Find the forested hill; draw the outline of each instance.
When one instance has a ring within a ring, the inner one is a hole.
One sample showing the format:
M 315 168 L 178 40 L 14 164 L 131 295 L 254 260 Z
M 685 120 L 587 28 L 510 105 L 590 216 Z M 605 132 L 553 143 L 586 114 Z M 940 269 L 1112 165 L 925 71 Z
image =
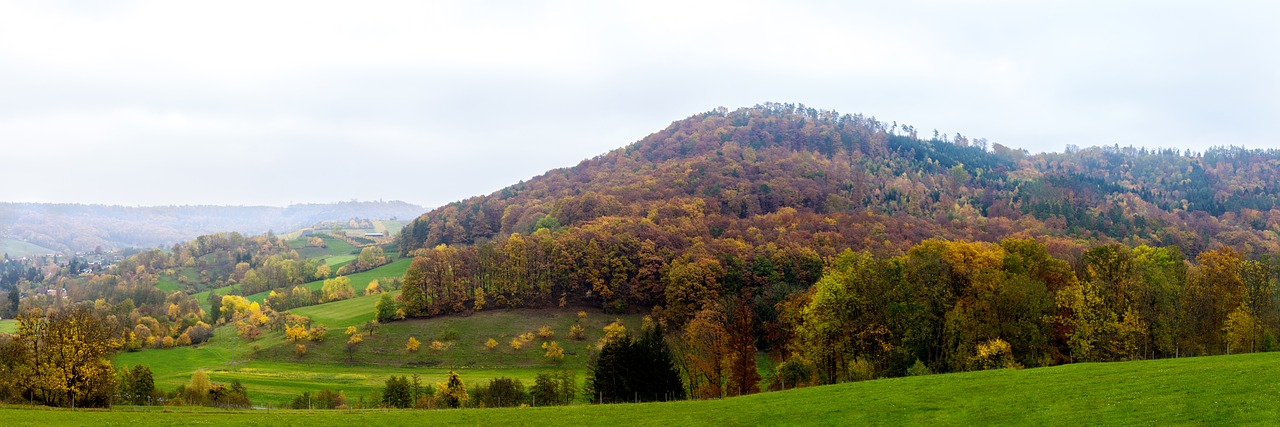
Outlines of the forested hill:
M 98 247 L 147 247 L 166 246 L 194 239 L 200 235 L 233 231 L 251 235 L 272 231 L 287 232 L 326 221 L 345 221 L 355 218 L 371 219 L 412 218 L 424 212 L 425 208 L 399 201 L 353 202 L 323 204 L 297 204 L 286 207 L 250 206 L 181 206 L 135 207 L 71 204 L 0 203 L 0 237 L 7 237 L 33 243 L 56 250 L 88 251 Z
M 916 129 L 857 115 L 846 115 L 788 104 L 768 104 L 734 111 L 719 109 L 682 120 L 633 144 L 490 194 L 447 205 L 419 217 L 403 233 L 402 252 L 438 245 L 482 242 L 545 228 L 590 228 L 617 221 L 655 229 L 655 238 L 680 240 L 675 246 L 689 245 L 687 238 L 738 239 L 756 245 L 783 239 L 807 245 L 827 256 L 846 247 L 893 255 L 928 237 L 992 241 L 1011 236 L 1037 237 L 1067 259 L 1089 244 L 1116 241 L 1133 245 L 1178 246 L 1189 256 L 1223 243 L 1253 255 L 1277 252 L 1280 210 L 1274 210 L 1280 190 L 1280 151 L 1221 148 L 1198 153 L 1110 146 L 1036 155 L 956 134 L 919 138 Z

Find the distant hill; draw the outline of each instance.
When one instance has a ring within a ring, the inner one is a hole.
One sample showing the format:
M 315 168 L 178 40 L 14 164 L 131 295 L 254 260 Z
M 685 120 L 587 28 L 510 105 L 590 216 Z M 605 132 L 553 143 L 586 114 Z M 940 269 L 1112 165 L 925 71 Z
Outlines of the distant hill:
M 465 310 L 476 288 L 500 295 L 503 304 L 537 307 L 577 302 L 619 311 L 646 310 L 682 298 L 700 299 L 703 287 L 752 294 L 762 320 L 772 321 L 772 309 L 790 294 L 809 288 L 821 274 L 824 262 L 847 249 L 883 256 L 898 256 L 928 238 L 996 243 L 1007 238 L 1035 238 L 1054 257 L 1076 265 L 1087 248 L 1106 243 L 1177 248 L 1190 259 L 1217 246 L 1230 246 L 1252 257 L 1280 252 L 1280 151 L 1218 148 L 1199 153 L 1115 146 L 1067 149 L 1064 153 L 1033 154 L 957 134 L 922 137 L 914 127 L 789 104 L 769 104 L 732 111 L 718 109 L 681 120 L 637 142 L 488 194 L 438 207 L 406 225 L 399 236 L 402 255 L 429 248 L 406 276 L 406 287 L 425 291 L 406 312 L 426 316 Z
M 185 206 L 139 207 L 68 204 L 0 203 L 0 236 L 55 250 L 89 251 L 97 247 L 113 248 L 166 246 L 190 240 L 205 234 L 234 231 L 249 235 L 259 234 L 269 231 L 286 232 L 328 221 L 344 221 L 354 218 L 374 219 L 413 218 L 424 212 L 426 208 L 399 201 L 343 202 L 327 204 L 296 204 L 284 208 L 261 206 Z
M 798 226 L 796 238 L 808 242 L 828 231 L 838 235 L 831 246 L 896 253 L 928 237 L 991 241 L 1014 235 L 1060 237 L 1077 241 L 1180 246 L 1190 256 L 1219 244 L 1234 246 L 1255 255 L 1280 251 L 1280 151 L 1226 147 L 1202 152 L 1111 146 L 1080 148 L 1068 146 L 1066 152 L 1033 154 L 957 134 L 922 136 L 911 126 L 791 104 L 767 104 L 733 111 L 720 109 L 683 119 L 635 143 L 482 196 L 442 206 L 419 217 L 404 230 L 403 250 L 446 244 L 474 243 L 536 230 L 539 222 L 575 229 L 610 218 L 631 222 L 648 218 L 654 221 L 696 202 L 699 216 L 678 237 L 745 236 L 751 226 L 768 235 L 777 224 L 764 229 L 758 220 L 782 212 L 796 212 L 787 222 Z M 854 218 L 849 225 L 823 230 L 829 218 L 843 224 L 842 218 Z

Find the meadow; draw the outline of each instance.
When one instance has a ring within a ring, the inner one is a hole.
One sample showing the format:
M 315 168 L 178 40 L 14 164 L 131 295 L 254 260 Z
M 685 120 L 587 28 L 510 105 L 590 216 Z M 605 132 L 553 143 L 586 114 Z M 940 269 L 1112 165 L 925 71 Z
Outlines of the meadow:
M 886 379 L 798 389 L 717 400 L 637 404 L 595 405 L 581 404 L 563 407 L 421 411 L 381 410 L 328 411 L 273 411 L 257 410 L 230 412 L 177 408 L 163 415 L 123 410 L 104 412 L 8 407 L 10 425 L 83 424 L 119 425 L 190 424 L 246 425 L 268 423 L 274 425 L 401 425 L 426 421 L 449 424 L 488 425 L 528 424 L 539 420 L 571 425 L 1060 425 L 1065 424 L 1136 425 L 1272 424 L 1280 415 L 1280 371 L 1273 368 L 1280 360 L 1280 353 L 1256 353 L 1239 355 L 1106 363 L 1087 363 L 1023 370 L 1010 369 Z
M 281 333 L 266 333 L 252 343 L 235 336 L 232 327 L 217 327 L 214 339 L 202 345 L 121 353 L 114 357 L 115 366 L 146 365 L 152 369 L 157 388 L 172 390 L 188 381 L 196 369 L 207 369 L 213 382 L 228 383 L 236 379 L 247 385 L 254 404 L 279 406 L 306 391 L 317 391 L 325 388 L 343 391 L 353 401 L 374 402 L 389 375 L 418 375 L 426 385 L 443 381 L 448 370 L 457 370 L 468 383 L 509 376 L 530 384 L 538 373 L 567 369 L 575 371 L 580 384 L 585 380 L 587 362 L 593 345 L 603 334 L 603 326 L 617 319 L 622 320 L 629 330 L 639 330 L 640 316 L 608 316 L 593 310 L 581 321 L 586 331 L 585 340 L 577 341 L 568 338 L 568 329 L 578 318 L 577 310 L 568 309 L 483 311 L 469 316 L 452 316 L 391 322 L 380 326 L 352 354 L 346 351 L 345 326 L 362 325 L 371 318 L 378 294 L 293 310 L 298 314 L 313 316 L 313 321 L 328 327 L 328 337 L 319 343 L 307 342 L 307 353 L 300 358 L 295 354 L 294 343 L 285 341 Z M 565 358 L 556 362 L 545 358 L 541 339 L 536 337 L 517 351 L 510 346 L 511 340 L 522 334 L 533 333 L 542 325 L 550 326 L 557 336 L 552 339 L 565 348 Z M 422 343 L 417 352 L 404 349 L 409 337 L 414 337 Z M 491 337 L 500 344 L 490 351 L 483 345 Z M 431 349 L 432 341 L 440 341 L 441 349 Z
M 50 254 L 57 253 L 57 251 L 34 244 L 19 240 L 8 238 L 0 238 L 0 253 L 5 254 L 12 258 L 16 258 L 37 255 Z

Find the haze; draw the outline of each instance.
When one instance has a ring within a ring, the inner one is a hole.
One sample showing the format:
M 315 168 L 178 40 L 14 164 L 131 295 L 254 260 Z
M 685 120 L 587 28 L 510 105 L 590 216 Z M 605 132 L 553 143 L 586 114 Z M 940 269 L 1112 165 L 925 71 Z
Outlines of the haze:
M 925 134 L 935 129 L 1035 151 L 1061 151 L 1066 144 L 1204 148 L 1216 145 L 1280 148 L 1280 101 L 1277 7 L 1268 3 L 922 1 L 894 2 L 537 2 L 222 2 L 0 2 L 0 201 L 158 205 L 191 204 L 274 205 L 345 200 L 402 200 L 430 207 L 481 194 L 631 143 L 679 119 L 720 106 L 732 109 L 769 101 L 798 103 L 914 125 Z

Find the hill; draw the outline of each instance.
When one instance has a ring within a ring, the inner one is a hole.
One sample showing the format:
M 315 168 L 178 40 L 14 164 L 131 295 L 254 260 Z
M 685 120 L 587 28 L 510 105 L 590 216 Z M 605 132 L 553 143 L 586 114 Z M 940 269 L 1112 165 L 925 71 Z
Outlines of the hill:
M 681 321 L 693 313 L 671 299 L 700 299 L 713 290 L 722 295 L 749 294 L 757 308 L 757 320 L 773 321 L 773 309 L 789 295 L 806 290 L 820 277 L 824 263 L 848 248 L 885 257 L 901 255 L 927 239 L 996 242 L 1009 238 L 1031 238 L 1044 245 L 1051 257 L 1068 262 L 1080 276 L 1082 256 L 1089 248 L 1112 243 L 1176 248 L 1189 260 L 1215 247 L 1229 246 L 1253 259 L 1280 252 L 1280 186 L 1280 151 L 1223 148 L 1197 153 L 1110 146 L 1034 155 L 958 134 L 921 138 L 914 127 L 787 104 L 770 104 L 731 111 L 720 109 L 687 118 L 627 146 L 486 195 L 456 202 L 430 211 L 406 225 L 399 238 L 401 254 L 420 254 L 405 283 L 435 293 L 407 310 L 413 316 L 464 310 L 477 287 L 504 304 L 539 307 L 564 301 L 622 312 L 661 308 Z
M 408 424 L 427 417 L 439 423 L 495 425 L 526 424 L 531 420 L 558 420 L 578 425 L 784 425 L 811 424 L 834 425 L 950 425 L 1001 424 L 1038 425 L 1083 424 L 1098 425 L 1267 424 L 1280 417 L 1280 405 L 1263 390 L 1280 380 L 1280 373 L 1270 367 L 1278 362 L 1275 352 L 1243 355 L 1075 365 L 1021 370 L 998 370 L 888 379 L 814 387 L 717 400 L 537 408 L 433 411 L 427 413 L 412 411 L 254 411 L 229 413 L 191 412 L 167 413 L 162 417 L 150 412 L 93 412 L 16 408 L 4 410 L 18 425 L 77 424 L 180 424 L 212 421 L 222 425 L 301 424 L 313 425 Z
M 1216 245 L 1247 246 L 1250 254 L 1276 251 L 1280 226 L 1280 151 L 1219 148 L 1203 152 L 1107 146 L 1033 155 L 979 139 L 934 133 L 931 138 L 919 138 L 914 127 L 787 104 L 768 104 L 734 111 L 721 109 L 684 119 L 633 144 L 483 196 L 452 203 L 425 213 L 407 226 L 401 251 L 442 244 L 476 243 L 547 227 L 581 228 L 607 220 L 635 222 L 647 218 L 658 224 L 674 214 L 692 219 L 693 231 L 680 230 L 679 237 L 739 235 L 777 213 L 795 210 L 802 240 L 820 236 L 812 223 L 852 216 L 863 226 L 842 227 L 836 242 L 817 247 L 850 247 L 895 252 L 929 237 L 991 241 L 1014 235 L 1066 237 L 1088 241 L 1182 246 L 1189 257 Z M 686 211 L 696 202 L 697 217 Z
M 328 204 L 297 204 L 286 207 L 250 206 L 186 206 L 136 207 L 68 204 L 0 203 L 0 237 L 15 239 L 60 251 L 66 250 L 87 252 L 97 248 L 164 247 L 194 239 L 200 235 L 232 231 L 254 236 L 269 231 L 286 232 L 324 222 L 345 222 L 354 218 L 367 219 L 413 218 L 426 210 L 422 207 L 398 201 L 379 202 L 343 202 Z M 377 227 L 388 228 L 384 225 L 370 226 L 371 231 Z
M 19 240 L 8 238 L 0 238 L 0 253 L 6 254 L 15 258 L 36 255 L 52 254 L 57 251 Z
M 351 400 L 375 401 L 387 376 L 420 374 L 428 384 L 443 380 L 447 370 L 456 369 L 469 381 L 475 382 L 500 377 L 516 378 L 531 385 L 536 373 L 568 369 L 578 373 L 579 387 L 583 385 L 589 349 L 602 335 L 602 327 L 619 317 L 630 330 L 639 330 L 639 316 L 607 316 L 593 310 L 581 321 L 586 330 L 585 339 L 580 341 L 568 339 L 569 326 L 578 319 L 577 310 L 567 309 L 488 311 L 469 316 L 453 316 L 392 322 L 382 325 L 352 354 L 345 353 L 346 326 L 358 326 L 371 319 L 378 296 L 365 296 L 292 310 L 330 328 L 328 338 L 318 343 L 307 343 L 308 353 L 300 359 L 294 352 L 294 343 L 285 340 L 282 332 L 267 332 L 252 343 L 236 337 L 234 327 L 230 325 L 219 327 L 210 341 L 201 345 L 118 353 L 114 358 L 116 366 L 147 365 L 154 371 L 156 388 L 171 390 L 186 383 L 197 369 L 208 369 L 212 381 L 225 383 L 240 379 L 251 391 L 254 404 L 281 406 L 304 392 L 313 392 L 325 388 L 344 391 Z M 558 362 L 545 359 L 539 345 L 543 340 L 537 337 L 518 351 L 510 347 L 510 341 L 521 335 L 535 332 L 541 325 L 549 325 L 556 334 L 554 339 L 566 349 L 566 357 Z M 419 352 L 405 351 L 405 344 L 411 335 L 423 343 Z M 498 339 L 500 346 L 492 351 L 485 348 L 483 343 L 490 338 Z M 433 341 L 440 341 L 443 347 L 437 350 L 429 348 Z

